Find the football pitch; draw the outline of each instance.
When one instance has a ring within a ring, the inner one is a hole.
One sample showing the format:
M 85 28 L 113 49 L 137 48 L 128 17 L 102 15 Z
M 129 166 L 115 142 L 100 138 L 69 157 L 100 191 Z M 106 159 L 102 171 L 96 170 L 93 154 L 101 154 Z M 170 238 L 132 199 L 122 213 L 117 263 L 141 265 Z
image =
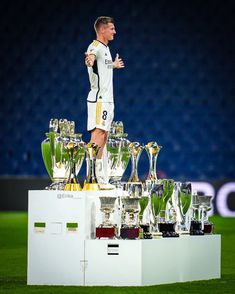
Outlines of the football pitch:
M 59 294 L 68 293 L 112 293 L 174 293 L 196 293 L 235 293 L 235 218 L 223 218 L 218 216 L 214 216 L 209 219 L 215 224 L 215 232 L 222 235 L 221 279 L 182 283 L 142 287 L 107 287 L 49 286 L 27 286 L 26 282 L 27 278 L 27 213 L 21 212 L 0 212 L 0 293 L 8 294 L 9 293 L 15 294 L 20 293 L 55 293 Z

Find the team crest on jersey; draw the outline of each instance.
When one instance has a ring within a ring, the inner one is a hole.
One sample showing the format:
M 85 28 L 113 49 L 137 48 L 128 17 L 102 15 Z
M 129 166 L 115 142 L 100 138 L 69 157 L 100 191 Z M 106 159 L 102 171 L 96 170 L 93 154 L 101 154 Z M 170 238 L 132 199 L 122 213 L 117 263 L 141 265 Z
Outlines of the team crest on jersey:
M 94 40 L 92 44 L 93 46 L 97 47 L 99 44 L 100 43 L 96 40 Z

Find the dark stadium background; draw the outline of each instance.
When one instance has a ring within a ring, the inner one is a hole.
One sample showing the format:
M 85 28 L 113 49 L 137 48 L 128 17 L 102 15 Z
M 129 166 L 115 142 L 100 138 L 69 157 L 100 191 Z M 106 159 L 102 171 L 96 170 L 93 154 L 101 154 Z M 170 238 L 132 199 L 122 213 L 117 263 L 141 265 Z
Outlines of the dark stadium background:
M 46 171 L 42 162 L 40 145 L 45 136 L 50 118 L 65 118 L 76 121 L 76 131 L 82 133 L 84 141 L 88 143 L 89 135 L 86 130 L 86 99 L 89 88 L 87 72 L 84 62 L 84 54 L 89 44 L 95 37 L 93 26 L 94 20 L 101 15 L 113 16 L 116 22 L 117 35 L 110 46 L 113 57 L 118 52 L 125 62 L 125 69 L 114 71 L 115 120 L 122 120 L 131 141 L 138 141 L 144 144 L 150 141 L 156 141 L 162 146 L 157 163 L 159 176 L 179 180 L 212 182 L 215 187 L 219 187 L 221 183 L 235 180 L 235 34 L 235 6 L 232 1 L 153 1 L 147 0 L 139 2 L 126 0 L 114 1 L 38 1 L 10 1 L 0 2 L 0 97 L 1 101 L 0 114 L 0 176 L 2 209 L 27 209 L 27 190 L 31 188 L 40 188 L 45 186 Z M 148 170 L 147 154 L 143 152 L 139 164 L 139 176 L 144 179 Z M 85 161 L 79 176 L 83 181 L 85 174 Z M 125 174 L 125 179 L 130 175 L 130 165 Z

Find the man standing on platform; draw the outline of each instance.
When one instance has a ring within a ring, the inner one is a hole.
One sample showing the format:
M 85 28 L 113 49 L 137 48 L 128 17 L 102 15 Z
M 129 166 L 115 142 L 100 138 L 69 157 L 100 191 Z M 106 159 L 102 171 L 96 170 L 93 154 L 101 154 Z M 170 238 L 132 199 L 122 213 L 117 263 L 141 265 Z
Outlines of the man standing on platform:
M 96 176 L 101 189 L 110 189 L 115 187 L 108 183 L 107 172 L 106 168 L 107 164 L 107 156 L 105 150 L 109 132 L 114 115 L 113 83 L 113 68 L 124 68 L 124 63 L 117 53 L 114 62 L 107 44 L 114 39 L 116 32 L 113 18 L 105 16 L 102 16 L 97 18 L 94 24 L 94 28 L 96 32 L 96 39 L 89 46 L 85 55 L 85 63 L 88 69 L 89 80 L 91 89 L 88 95 L 87 102 L 88 115 L 87 126 L 88 131 L 91 133 L 91 138 L 90 142 L 96 143 L 100 148 L 96 162 Z

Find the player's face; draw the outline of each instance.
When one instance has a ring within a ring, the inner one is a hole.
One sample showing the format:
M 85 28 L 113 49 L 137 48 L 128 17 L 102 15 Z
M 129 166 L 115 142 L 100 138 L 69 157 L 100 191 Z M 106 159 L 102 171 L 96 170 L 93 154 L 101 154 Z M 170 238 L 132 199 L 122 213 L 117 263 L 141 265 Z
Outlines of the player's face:
M 104 26 L 103 33 L 104 38 L 108 41 L 110 41 L 114 39 L 114 36 L 116 33 L 115 27 L 113 23 L 108 23 L 108 24 Z

